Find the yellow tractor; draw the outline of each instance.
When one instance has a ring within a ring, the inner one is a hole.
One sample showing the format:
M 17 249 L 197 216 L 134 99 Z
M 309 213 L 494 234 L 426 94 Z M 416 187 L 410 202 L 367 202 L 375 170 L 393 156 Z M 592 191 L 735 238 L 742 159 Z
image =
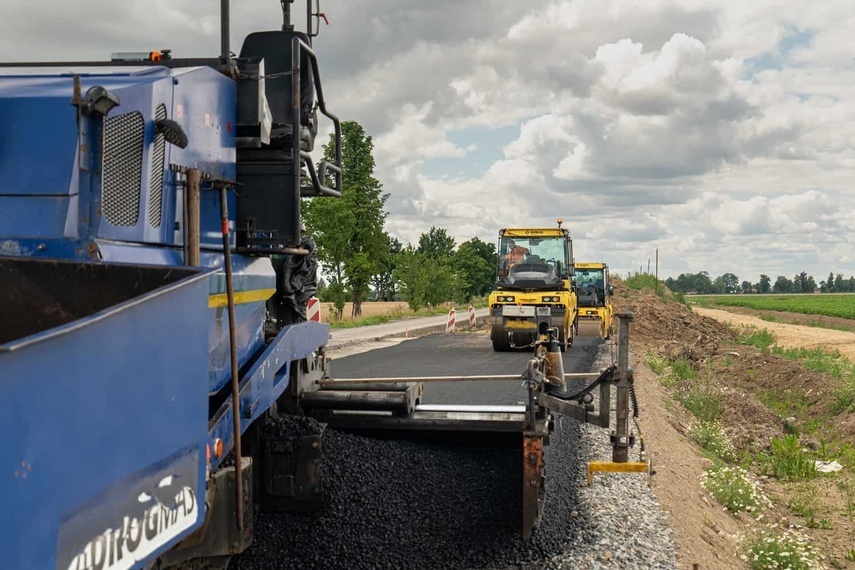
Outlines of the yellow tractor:
M 558 339 L 562 352 L 572 345 L 576 325 L 577 302 L 572 283 L 574 268 L 571 236 L 569 230 L 561 227 L 563 221 L 559 218 L 557 228 L 508 228 L 499 231 L 497 281 L 489 300 L 491 311 L 491 339 L 495 351 L 508 351 L 512 349 L 533 347 L 538 340 L 545 339 L 549 328 L 558 328 Z
M 575 267 L 575 281 L 578 304 L 578 324 L 577 333 L 581 336 L 599 336 L 604 339 L 609 339 L 614 311 L 610 301 L 614 289 L 609 283 L 609 273 L 607 264 L 600 262 L 576 262 Z

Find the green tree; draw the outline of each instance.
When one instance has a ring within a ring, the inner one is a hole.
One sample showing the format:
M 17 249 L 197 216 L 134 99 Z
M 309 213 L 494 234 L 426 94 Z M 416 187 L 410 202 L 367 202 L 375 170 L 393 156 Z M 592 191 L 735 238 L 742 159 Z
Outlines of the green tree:
M 419 239 L 418 251 L 434 258 L 441 259 L 449 259 L 454 253 L 455 241 L 444 228 L 431 227 L 427 233 L 422 233 Z
M 834 280 L 834 288 L 835 292 L 843 292 L 847 290 L 846 282 L 843 278 L 843 274 L 838 273 Z
M 673 291 L 685 293 L 689 291 L 694 291 L 698 293 L 710 293 L 719 292 L 710 278 L 709 272 L 703 271 L 696 274 L 687 273 L 681 274 L 676 280 L 672 279 L 666 280 L 666 286 Z
M 352 316 L 361 316 L 361 304 L 368 294 L 371 278 L 379 272 L 379 266 L 389 244 L 383 229 L 386 216 L 384 208 L 388 195 L 381 192 L 382 186 L 374 176 L 373 142 L 359 123 L 352 121 L 342 122 L 342 156 L 343 162 L 342 197 L 337 199 L 316 199 L 304 203 L 304 218 L 308 230 L 314 235 L 318 248 L 319 259 L 330 273 L 330 294 L 334 295 L 339 318 L 343 309 L 345 298 L 349 297 L 353 303 Z M 334 152 L 333 135 L 324 147 L 324 154 L 328 162 L 332 160 Z
M 741 284 L 741 289 L 742 293 L 751 293 L 752 291 L 752 284 L 748 281 L 743 281 Z
M 420 251 L 408 244 L 395 258 L 395 267 L 393 271 L 393 278 L 400 292 L 412 310 L 418 310 L 427 306 L 433 306 L 451 300 L 458 290 L 458 283 L 449 259 L 437 258 Z
M 769 293 L 771 289 L 771 280 L 769 276 L 764 274 L 760 274 L 759 289 L 759 293 Z
M 729 293 L 734 293 L 739 291 L 740 283 L 737 276 L 732 273 L 726 273 L 721 276 L 722 282 L 724 286 L 724 292 Z
M 834 273 L 830 272 L 827 280 L 826 281 L 826 292 L 830 293 L 835 291 L 835 284 Z
M 808 275 L 805 271 L 802 271 L 793 277 L 794 293 L 812 293 L 817 286 L 813 277 Z
M 813 277 L 814 276 L 808 276 L 805 281 L 805 290 L 802 292 L 809 293 L 813 293 L 817 287 L 817 285 Z
M 394 300 L 396 293 L 395 283 L 392 276 L 395 265 L 395 256 L 402 251 L 403 247 L 400 241 L 385 234 L 386 245 L 383 253 L 379 259 L 378 264 L 378 273 L 373 276 L 371 280 L 371 284 L 377 294 L 377 301 L 389 301 Z
M 784 276 L 778 276 L 774 284 L 772 289 L 774 293 L 790 293 L 794 291 L 794 284 L 791 280 Z
M 461 291 L 460 301 L 467 301 L 474 297 L 485 296 L 492 288 L 496 279 L 496 254 L 494 245 L 482 241 L 476 237 L 461 244 L 454 253 L 452 259 L 454 269 L 460 281 Z

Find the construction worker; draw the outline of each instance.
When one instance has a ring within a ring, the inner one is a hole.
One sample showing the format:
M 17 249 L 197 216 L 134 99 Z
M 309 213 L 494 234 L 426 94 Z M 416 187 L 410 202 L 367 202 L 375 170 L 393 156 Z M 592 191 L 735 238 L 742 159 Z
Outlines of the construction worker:
M 506 274 L 510 272 L 511 268 L 515 265 L 522 262 L 529 251 L 527 248 L 515 244 L 514 240 L 510 239 L 508 241 L 508 249 L 505 261 Z

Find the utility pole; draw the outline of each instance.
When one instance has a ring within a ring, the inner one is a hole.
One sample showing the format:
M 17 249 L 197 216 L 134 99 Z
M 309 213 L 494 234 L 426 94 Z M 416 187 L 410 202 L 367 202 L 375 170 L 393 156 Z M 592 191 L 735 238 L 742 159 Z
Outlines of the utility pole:
M 658 248 L 656 248 L 655 253 L 655 271 L 656 287 L 656 291 L 658 294 L 659 286 L 658 272 L 659 258 L 659 253 Z

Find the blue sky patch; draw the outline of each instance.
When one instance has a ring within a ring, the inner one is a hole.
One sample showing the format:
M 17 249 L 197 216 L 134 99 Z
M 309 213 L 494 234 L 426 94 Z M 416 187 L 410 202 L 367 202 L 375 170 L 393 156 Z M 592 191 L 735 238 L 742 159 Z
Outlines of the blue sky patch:
M 422 172 L 425 176 L 432 178 L 455 177 L 476 178 L 482 176 L 492 164 L 503 157 L 503 149 L 519 136 L 520 129 L 519 125 L 511 125 L 499 128 L 473 127 L 449 131 L 446 135 L 448 140 L 457 146 L 463 148 L 474 146 L 475 150 L 468 152 L 464 157 L 445 157 L 429 158 L 423 163 Z
M 808 45 L 815 34 L 815 31 L 793 31 L 782 38 L 779 42 L 776 50 L 772 52 L 764 52 L 753 58 L 748 58 L 744 61 L 745 71 L 743 79 L 752 79 L 757 73 L 771 69 L 780 70 L 788 59 L 790 52 L 794 49 Z

